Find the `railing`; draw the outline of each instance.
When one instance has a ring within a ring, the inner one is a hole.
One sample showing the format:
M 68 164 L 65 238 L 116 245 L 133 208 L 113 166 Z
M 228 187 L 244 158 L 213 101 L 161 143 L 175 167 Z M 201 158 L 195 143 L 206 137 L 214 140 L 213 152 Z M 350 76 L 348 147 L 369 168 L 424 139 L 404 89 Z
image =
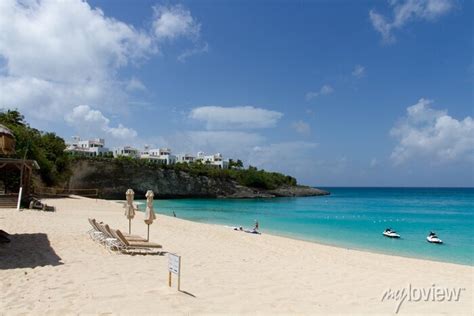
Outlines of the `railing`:
M 63 197 L 71 195 L 77 195 L 87 197 L 97 197 L 99 194 L 99 189 L 71 189 L 65 188 L 45 187 L 34 187 L 33 194 L 43 197 Z

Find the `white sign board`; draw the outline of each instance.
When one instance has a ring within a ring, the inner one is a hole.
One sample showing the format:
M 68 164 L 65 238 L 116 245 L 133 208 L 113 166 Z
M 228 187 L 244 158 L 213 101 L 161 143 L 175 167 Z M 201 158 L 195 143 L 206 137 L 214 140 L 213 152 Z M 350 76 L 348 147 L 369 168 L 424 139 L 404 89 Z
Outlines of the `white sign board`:
M 170 253 L 168 253 L 168 260 L 169 258 L 168 264 L 168 268 L 169 272 L 179 275 L 180 273 L 181 257 L 177 255 Z

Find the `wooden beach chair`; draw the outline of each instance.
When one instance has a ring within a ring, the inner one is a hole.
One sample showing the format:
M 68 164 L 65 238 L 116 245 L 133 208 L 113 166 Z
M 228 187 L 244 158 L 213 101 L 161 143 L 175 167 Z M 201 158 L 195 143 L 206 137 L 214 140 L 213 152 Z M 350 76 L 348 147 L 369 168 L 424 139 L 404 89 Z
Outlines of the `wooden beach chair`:
M 106 231 L 105 228 L 94 219 L 89 219 L 89 222 L 93 228 L 92 235 L 91 237 L 96 241 L 97 241 L 105 246 L 107 250 L 112 250 L 112 248 L 117 248 L 117 240 Z
M 125 237 L 120 231 L 121 230 L 116 230 L 110 229 L 113 236 L 117 239 L 120 244 L 120 249 L 122 253 L 126 253 L 131 254 L 135 253 L 150 254 L 157 254 L 161 251 L 157 251 L 157 249 L 161 249 L 162 247 L 161 245 L 154 243 L 142 241 L 128 241 Z
M 102 243 L 107 250 L 109 250 L 118 249 L 120 245 L 117 239 L 106 230 L 104 225 L 97 223 L 96 224 L 96 225 L 100 232 L 102 232 L 103 236 Z
M 87 232 L 91 238 L 92 239 L 95 241 L 99 241 L 103 239 L 104 238 L 103 234 L 98 228 L 96 225 L 95 219 L 92 219 L 88 218 L 89 224 L 90 224 L 92 228 Z
M 126 240 L 133 242 L 145 242 L 148 241 L 144 238 L 140 236 L 136 235 L 130 235 L 123 233 L 122 233 Z M 105 224 L 104 227 L 108 234 L 112 236 L 114 236 L 112 232 L 112 229 L 108 226 L 110 225 Z

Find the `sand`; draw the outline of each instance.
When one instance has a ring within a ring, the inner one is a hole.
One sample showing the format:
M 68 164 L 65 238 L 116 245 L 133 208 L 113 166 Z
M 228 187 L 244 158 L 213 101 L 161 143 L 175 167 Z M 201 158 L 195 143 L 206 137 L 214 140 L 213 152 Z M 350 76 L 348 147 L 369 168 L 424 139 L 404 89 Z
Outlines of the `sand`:
M 172 288 L 168 287 L 167 256 L 133 256 L 110 253 L 104 247 L 90 239 L 86 232 L 90 229 L 87 218 L 92 217 L 125 231 L 128 227 L 121 205 L 116 202 L 75 197 L 45 201 L 57 207 L 57 212 L 0 210 L 0 228 L 14 235 L 12 243 L 0 246 L 0 314 L 55 314 L 211 314 L 394 314 L 400 301 L 381 299 L 386 291 L 407 288 L 411 283 L 412 289 L 461 288 L 459 301 L 420 300 L 416 302 L 407 296 L 401 305 L 399 314 L 434 314 L 473 315 L 473 267 L 392 256 L 339 248 L 265 234 L 251 235 L 216 225 L 197 223 L 160 215 L 151 227 L 150 239 L 163 245 L 163 250 L 182 255 L 182 292 L 177 292 L 175 282 Z M 132 222 L 132 232 L 146 237 L 146 226 L 141 212 Z

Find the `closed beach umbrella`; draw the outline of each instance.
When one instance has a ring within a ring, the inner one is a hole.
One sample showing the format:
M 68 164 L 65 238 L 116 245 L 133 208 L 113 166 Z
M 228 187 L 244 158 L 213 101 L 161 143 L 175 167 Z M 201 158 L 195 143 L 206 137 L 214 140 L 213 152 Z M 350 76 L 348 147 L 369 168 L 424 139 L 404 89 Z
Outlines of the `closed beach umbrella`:
M 135 207 L 133 203 L 134 197 L 134 192 L 132 189 L 128 189 L 126 192 L 126 202 L 124 206 L 125 208 L 125 215 L 129 221 L 129 234 L 131 234 L 131 220 L 134 218 L 135 214 Z
M 156 218 L 153 207 L 153 199 L 154 195 L 153 191 L 149 190 L 146 192 L 147 204 L 145 214 L 145 223 L 148 225 L 147 240 L 149 240 L 149 228 L 150 226 Z

